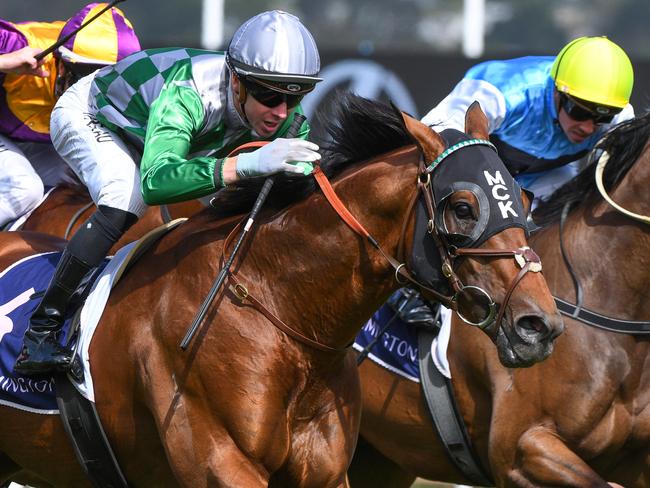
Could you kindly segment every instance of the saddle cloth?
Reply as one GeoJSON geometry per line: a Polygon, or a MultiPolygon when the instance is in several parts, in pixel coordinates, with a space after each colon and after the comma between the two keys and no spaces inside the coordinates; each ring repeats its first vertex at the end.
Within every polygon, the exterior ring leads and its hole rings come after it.
{"type": "MultiPolygon", "coordinates": [[[[418,360],[418,347],[417,330],[396,317],[388,328],[370,350],[368,358],[377,364],[396,374],[414,382],[420,383],[420,370],[418,360]]],[[[439,333],[432,343],[432,359],[438,370],[447,378],[451,378],[446,354],[450,333],[452,311],[441,306],[441,313],[442,325],[439,333]]],[[[353,346],[357,351],[361,351],[378,336],[384,326],[392,319],[395,312],[385,303],[362,328],[355,340],[353,346]]]]}
{"type": "MultiPolygon", "coordinates": [[[[15,263],[0,273],[0,404],[36,413],[49,414],[58,414],[54,381],[51,376],[25,376],[14,373],[13,366],[22,346],[22,339],[32,313],[40,300],[40,294],[34,297],[34,293],[44,290],[50,281],[61,254],[60,251],[29,256],[15,263]]],[[[85,384],[74,384],[87,399],[93,400],[92,380],[87,356],[88,346],[107,300],[111,286],[126,255],[135,243],[132,243],[121,250],[108,262],[98,276],[81,312],[81,333],[76,343],[76,349],[83,362],[85,384]]],[[[73,311],[67,318],[59,338],[61,344],[67,344],[73,311]]]]}
{"type": "MultiPolygon", "coordinates": [[[[22,345],[22,339],[32,313],[41,297],[33,297],[34,292],[45,290],[53,274],[61,253],[55,252],[29,256],[13,264],[0,273],[0,404],[36,413],[47,414],[59,414],[52,376],[32,377],[17,375],[13,372],[13,366],[22,345]]],[[[94,403],[94,391],[90,367],[89,346],[106,304],[112,287],[121,277],[128,265],[135,261],[147,248],[166,233],[187,220],[182,218],[174,220],[151,231],[141,239],[125,246],[106,262],[104,268],[97,274],[90,291],[79,313],[79,331],[74,341],[75,355],[79,356],[83,371],[84,382],[80,383],[70,376],[70,380],[85,398],[94,403]]],[[[73,310],[67,318],[59,339],[62,344],[67,343],[72,315],[77,313],[73,310]]]]}

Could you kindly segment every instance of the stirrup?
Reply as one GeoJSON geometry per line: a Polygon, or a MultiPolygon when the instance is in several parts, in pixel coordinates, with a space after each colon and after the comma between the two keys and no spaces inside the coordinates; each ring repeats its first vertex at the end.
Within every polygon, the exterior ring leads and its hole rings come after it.
{"type": "Polygon", "coordinates": [[[14,372],[24,375],[37,375],[46,374],[54,372],[65,372],[69,370],[72,364],[74,357],[73,351],[59,344],[51,332],[44,334],[34,333],[34,331],[28,331],[25,335],[22,349],[14,365],[14,372]]]}

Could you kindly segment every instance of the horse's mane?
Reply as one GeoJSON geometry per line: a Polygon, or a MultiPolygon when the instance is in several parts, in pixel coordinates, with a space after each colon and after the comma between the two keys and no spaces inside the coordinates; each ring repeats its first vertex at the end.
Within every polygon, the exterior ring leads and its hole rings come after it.
{"type": "Polygon", "coordinates": [[[650,112],[621,123],[603,136],[589,155],[587,166],[574,178],[554,192],[547,201],[541,202],[534,212],[534,219],[537,224],[545,226],[559,220],[563,207],[567,204],[572,208],[576,208],[583,202],[590,201],[592,197],[599,195],[595,182],[595,172],[597,160],[603,150],[609,152],[610,158],[603,175],[603,183],[607,189],[613,188],[627,173],[639,157],[650,136],[650,112]]]}
{"type": "MultiPolygon", "coordinates": [[[[321,140],[314,140],[321,147],[320,152],[323,157],[320,163],[321,168],[328,177],[332,177],[340,172],[352,162],[359,162],[412,143],[412,139],[403,126],[401,116],[388,104],[364,98],[351,93],[337,93],[328,109],[316,115],[315,126],[321,126],[319,132],[324,134],[321,140]]],[[[249,212],[261,189],[266,177],[246,179],[217,193],[213,211],[219,218],[249,212]]],[[[317,189],[313,176],[282,174],[276,174],[274,178],[274,185],[264,205],[264,208],[278,210],[305,198],[317,189]]]]}

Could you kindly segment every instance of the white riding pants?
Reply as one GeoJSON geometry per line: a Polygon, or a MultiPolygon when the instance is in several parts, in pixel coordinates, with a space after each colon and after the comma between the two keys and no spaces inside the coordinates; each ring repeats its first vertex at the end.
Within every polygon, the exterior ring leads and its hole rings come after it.
{"type": "Polygon", "coordinates": [[[54,147],[88,189],[91,196],[96,205],[103,205],[130,212],[141,217],[148,208],[142,198],[139,166],[140,155],[130,149],[124,141],[114,132],[106,128],[97,120],[89,107],[89,91],[94,73],[81,79],[66,91],[59,99],[52,112],[50,130],[54,147]]]}
{"type": "Polygon", "coordinates": [[[34,209],[44,196],[44,187],[53,187],[62,182],[71,182],[72,178],[66,171],[66,164],[57,153],[52,145],[48,143],[22,142],[16,141],[0,133],[0,227],[18,218],[34,209]]]}

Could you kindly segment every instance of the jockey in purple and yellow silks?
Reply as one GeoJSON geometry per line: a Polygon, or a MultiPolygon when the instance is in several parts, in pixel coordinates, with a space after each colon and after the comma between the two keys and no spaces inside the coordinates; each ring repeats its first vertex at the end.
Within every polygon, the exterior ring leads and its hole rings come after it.
{"type": "Polygon", "coordinates": [[[49,133],[50,115],[57,100],[64,90],[82,76],[140,50],[139,42],[130,23],[119,9],[111,8],[70,39],[51,56],[39,63],[32,57],[67,35],[100,11],[106,4],[92,2],[67,21],[11,23],[0,19],[0,227],[32,210],[43,197],[44,186],[53,186],[66,179],[65,164],[52,147],[49,133]]]}

